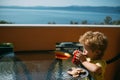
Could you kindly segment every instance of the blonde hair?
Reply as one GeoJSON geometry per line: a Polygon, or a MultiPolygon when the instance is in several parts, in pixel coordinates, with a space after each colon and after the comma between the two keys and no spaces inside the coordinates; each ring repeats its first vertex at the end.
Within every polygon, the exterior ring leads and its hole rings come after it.
{"type": "Polygon", "coordinates": [[[89,31],[85,33],[81,36],[80,37],[79,42],[84,45],[88,46],[92,51],[99,50],[100,50],[101,53],[99,54],[103,55],[105,50],[106,50],[108,43],[107,37],[102,33],[97,31],[95,32],[89,31]]]}

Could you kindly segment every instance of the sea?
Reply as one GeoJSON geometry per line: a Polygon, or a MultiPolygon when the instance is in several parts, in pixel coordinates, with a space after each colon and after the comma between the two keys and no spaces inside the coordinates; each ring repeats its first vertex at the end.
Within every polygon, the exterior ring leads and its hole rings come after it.
{"type": "Polygon", "coordinates": [[[81,23],[83,21],[87,20],[87,23],[92,24],[100,23],[104,22],[104,18],[105,20],[106,16],[110,16],[112,19],[113,20],[120,20],[120,13],[108,13],[100,12],[84,11],[74,11],[58,10],[44,10],[28,9],[14,9],[0,8],[0,20],[3,20],[14,23],[15,24],[48,24],[52,23],[57,24],[71,24],[69,23],[74,22],[81,23]]]}

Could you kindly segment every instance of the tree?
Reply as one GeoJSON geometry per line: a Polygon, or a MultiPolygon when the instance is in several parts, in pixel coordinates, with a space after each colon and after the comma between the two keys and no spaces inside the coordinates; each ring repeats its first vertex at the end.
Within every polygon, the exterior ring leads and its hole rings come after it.
{"type": "Polygon", "coordinates": [[[0,20],[0,24],[12,24],[12,22],[8,22],[4,20],[0,20]]]}
{"type": "Polygon", "coordinates": [[[74,21],[70,21],[70,24],[78,24],[78,22],[74,21]]]}
{"type": "Polygon", "coordinates": [[[106,16],[106,18],[104,20],[104,24],[112,24],[112,18],[110,16],[106,16]]]}
{"type": "Polygon", "coordinates": [[[83,24],[88,24],[87,20],[84,20],[80,23],[83,24]]]}
{"type": "Polygon", "coordinates": [[[111,23],[114,25],[120,25],[120,20],[116,20],[111,23]]]}

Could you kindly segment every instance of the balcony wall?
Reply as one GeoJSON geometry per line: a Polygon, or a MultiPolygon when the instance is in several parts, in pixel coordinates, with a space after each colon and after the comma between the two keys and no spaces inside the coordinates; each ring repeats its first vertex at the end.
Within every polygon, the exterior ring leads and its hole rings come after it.
{"type": "MultiPolygon", "coordinates": [[[[100,27],[90,26],[59,26],[55,25],[57,26],[29,26],[13,26],[7,27],[9,26],[1,26],[0,29],[0,43],[5,42],[10,42],[14,44],[14,49],[15,51],[32,50],[55,50],[55,46],[56,42],[65,42],[63,41],[72,42],[78,42],[79,36],[85,32],[90,30],[93,31],[98,31],[102,32],[108,37],[109,43],[108,47],[106,51],[106,54],[104,55],[104,59],[108,60],[120,53],[120,28],[118,27],[112,27],[106,26],[108,27],[98,26],[100,27]]],[[[120,78],[119,75],[118,77],[120,71],[119,66],[120,68],[119,62],[120,60],[117,61],[113,63],[109,64],[108,64],[106,73],[105,77],[106,79],[104,80],[115,80],[116,77],[120,78]]]]}

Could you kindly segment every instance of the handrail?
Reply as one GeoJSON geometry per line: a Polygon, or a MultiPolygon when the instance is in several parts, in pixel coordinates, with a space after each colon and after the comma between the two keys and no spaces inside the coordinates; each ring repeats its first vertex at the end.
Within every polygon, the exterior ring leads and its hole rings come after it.
{"type": "Polygon", "coordinates": [[[0,27],[120,27],[120,25],[91,25],[83,24],[85,25],[81,24],[75,24],[77,25],[73,24],[0,24],[0,27]]]}

